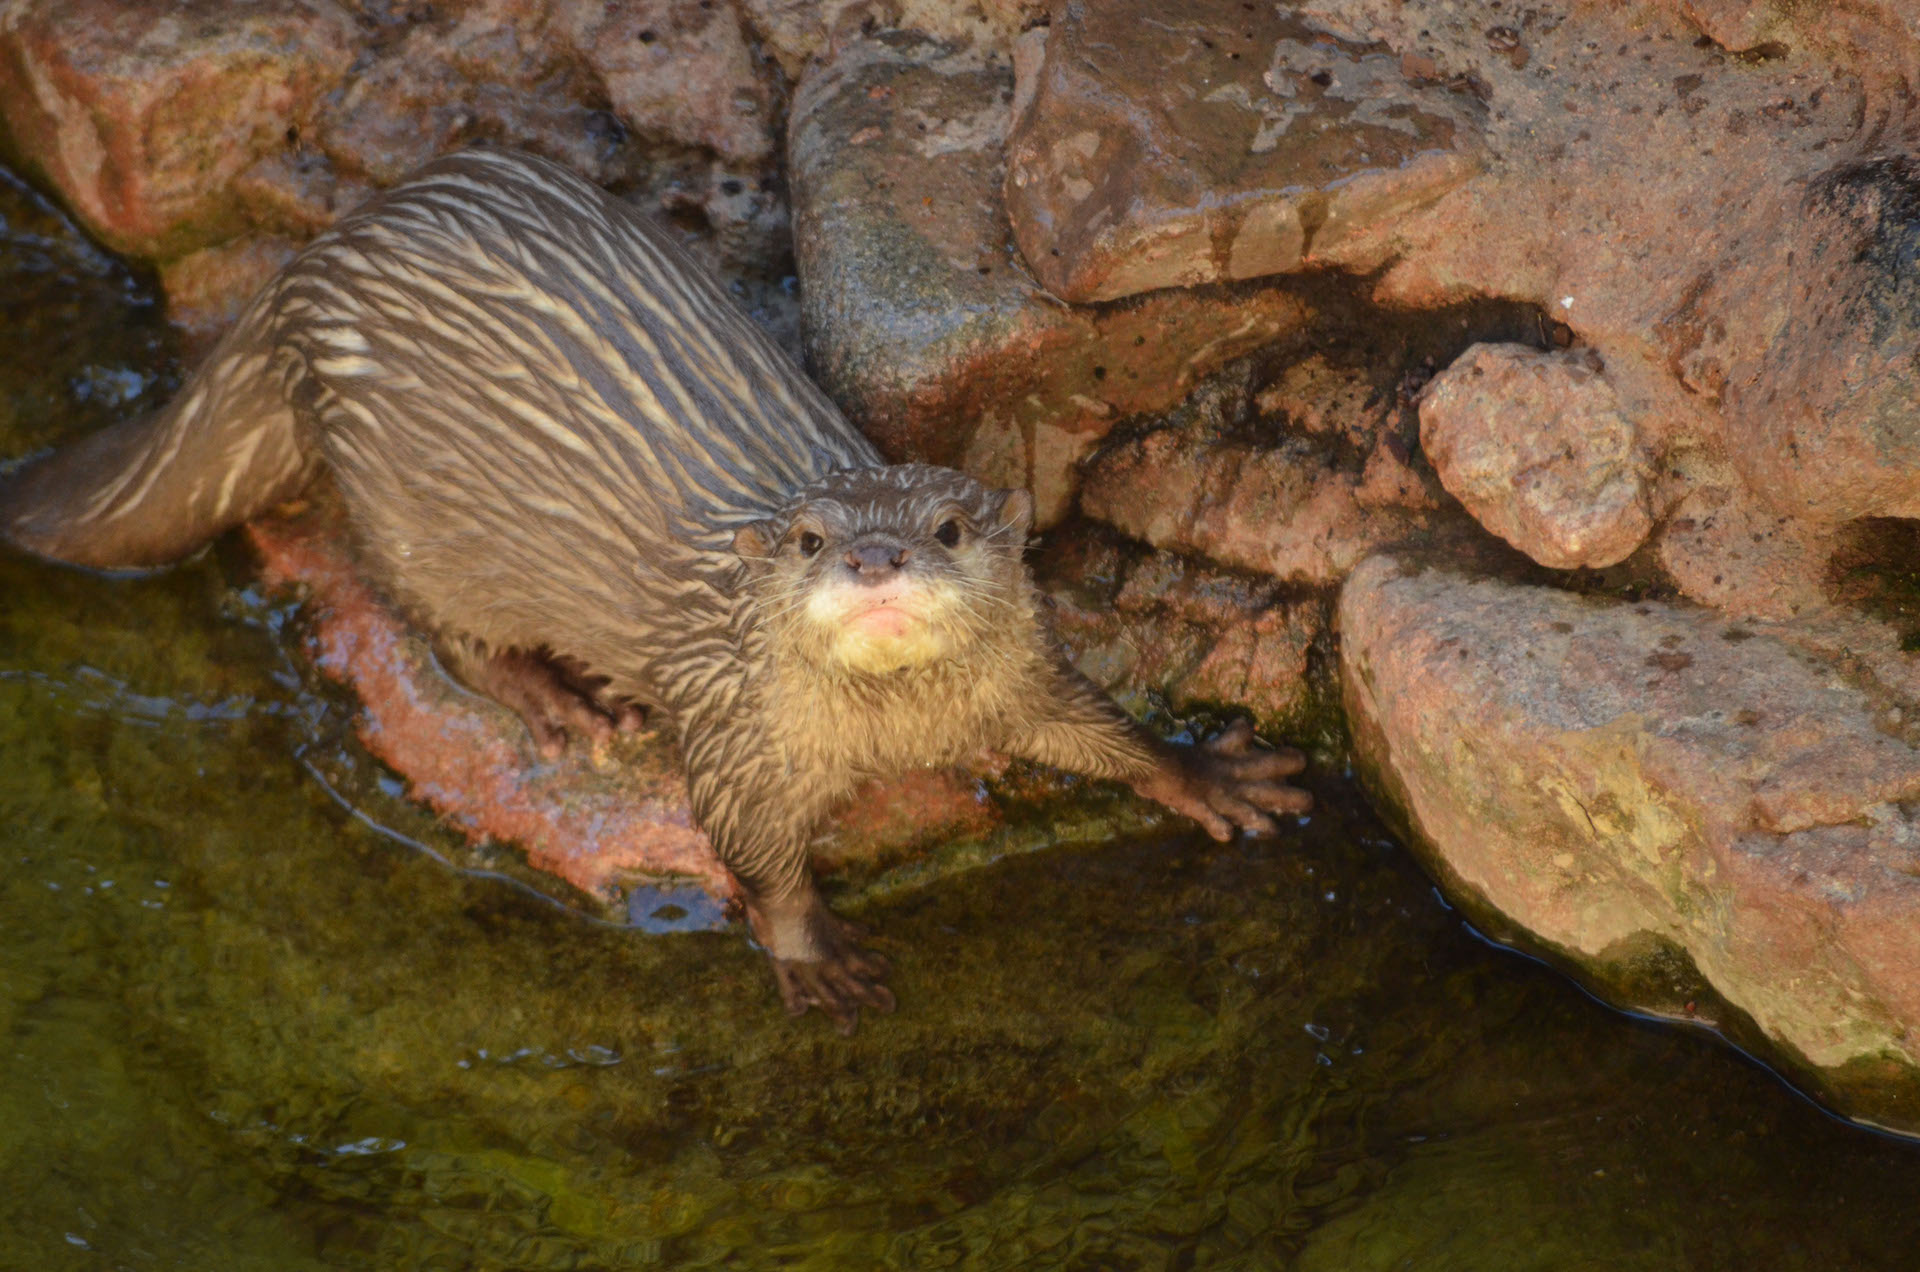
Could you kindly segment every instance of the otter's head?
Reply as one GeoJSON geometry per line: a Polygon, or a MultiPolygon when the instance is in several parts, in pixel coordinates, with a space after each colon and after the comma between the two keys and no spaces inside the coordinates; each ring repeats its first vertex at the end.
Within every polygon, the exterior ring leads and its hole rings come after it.
{"type": "Polygon", "coordinates": [[[1024,490],[994,490],[955,470],[914,464],[835,474],[801,490],[779,514],[740,528],[733,547],[746,565],[759,623],[785,650],[823,668],[882,675],[952,659],[1019,621],[1027,590],[1021,555],[1032,517],[1032,499],[1024,490]]]}

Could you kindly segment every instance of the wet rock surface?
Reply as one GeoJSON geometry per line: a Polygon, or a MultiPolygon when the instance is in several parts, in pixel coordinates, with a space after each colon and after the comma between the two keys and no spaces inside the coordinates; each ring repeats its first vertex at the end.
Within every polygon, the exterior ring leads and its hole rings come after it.
{"type": "Polygon", "coordinates": [[[1264,289],[1167,294],[1122,307],[1088,311],[1064,306],[1034,282],[1009,240],[1000,189],[1013,77],[1006,59],[904,33],[854,41],[803,81],[795,97],[788,145],[809,363],[829,391],[889,455],[957,465],[992,483],[1029,485],[1043,526],[1057,521],[1073,506],[1077,464],[1120,418],[1171,408],[1206,374],[1233,358],[1298,330],[1310,315],[1305,303],[1288,293],[1264,289]]]}
{"type": "MultiPolygon", "coordinates": [[[[1879,677],[1816,629],[1738,625],[1693,607],[1587,599],[1378,557],[1353,574],[1340,597],[1341,660],[1357,753],[1379,791],[1398,809],[1438,872],[1481,912],[1494,911],[1602,987],[1643,1007],[1702,1016],[1767,1050],[1846,1111],[1920,1130],[1920,1058],[1910,1032],[1920,1021],[1920,823],[1920,751],[1911,686],[1879,677]]],[[[1855,629],[1844,645],[1897,650],[1892,632],[1855,629]]]]}
{"type": "Polygon", "coordinates": [[[1544,352],[1521,345],[1475,345],[1426,386],[1420,403],[1421,443],[1445,487],[1487,528],[1543,565],[1559,568],[1611,566],[1627,557],[1644,541],[1650,529],[1648,464],[1631,423],[1621,415],[1616,395],[1589,354],[1544,352]]]}

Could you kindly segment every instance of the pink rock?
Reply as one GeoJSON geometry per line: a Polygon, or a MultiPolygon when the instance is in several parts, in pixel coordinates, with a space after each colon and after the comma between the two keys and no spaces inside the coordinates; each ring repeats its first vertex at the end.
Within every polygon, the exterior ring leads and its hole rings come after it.
{"type": "Polygon", "coordinates": [[[1378,48],[1340,40],[1308,28],[1285,6],[1202,0],[1172,12],[1149,2],[1067,0],[1045,30],[1044,54],[1029,49],[1017,64],[1032,71],[1016,92],[1022,104],[1008,144],[1007,202],[1016,237],[1035,275],[1055,294],[1072,301],[1106,300],[1159,288],[1252,278],[1300,269],[1343,239],[1439,197],[1479,170],[1478,101],[1436,80],[1431,68],[1378,48]]]}
{"type": "MultiPolygon", "coordinates": [[[[1319,386],[1317,428],[1348,441],[1358,462],[1335,459],[1340,452],[1309,432],[1270,426],[1259,439],[1224,424],[1239,412],[1237,392],[1220,385],[1158,424],[1102,449],[1084,467],[1081,511],[1159,549],[1205,556],[1218,563],[1305,585],[1333,585],[1371,552],[1435,525],[1434,502],[1419,477],[1408,467],[1384,415],[1385,407],[1363,393],[1343,393],[1324,382],[1319,386]]],[[[1284,398],[1269,392],[1263,399],[1275,409],[1284,398]]]]}
{"type": "Polygon", "coordinates": [[[1786,25],[1773,5],[1765,0],[1669,0],[1686,19],[1698,26],[1704,34],[1729,51],[1738,52],[1752,49],[1766,41],[1770,34],[1786,25]]]}
{"type": "Polygon", "coordinates": [[[1742,30],[1733,5],[1674,0],[1665,11],[1585,5],[1551,17],[1433,0],[1316,0],[1298,10],[1303,20],[1346,39],[1378,42],[1453,82],[1473,84],[1486,107],[1483,136],[1496,161],[1455,190],[1328,249],[1328,262],[1377,277],[1373,295],[1382,305],[1428,307],[1476,294],[1532,301],[1600,354],[1624,415],[1656,459],[1734,463],[1755,500],[1818,531],[1857,516],[1913,514],[1920,463],[1911,269],[1893,265],[1912,244],[1911,145],[1920,123],[1910,88],[1920,70],[1920,36],[1910,6],[1869,3],[1828,12],[1771,6],[1764,23],[1742,30]],[[1735,59],[1702,35],[1696,20],[1735,43],[1764,34],[1751,56],[1735,59]]]}
{"type": "Polygon", "coordinates": [[[837,49],[879,28],[901,28],[948,45],[985,52],[1003,50],[1013,44],[1024,27],[1046,14],[1045,0],[916,0],[904,6],[889,0],[740,0],[741,8],[761,46],[777,61],[790,81],[800,80],[812,62],[829,60],[837,49]]]}
{"type": "Polygon", "coordinates": [[[169,298],[168,316],[173,325],[183,331],[194,346],[204,352],[237,317],[246,304],[296,253],[297,245],[274,236],[250,235],[216,247],[205,248],[170,262],[161,272],[161,283],[169,298]]]}
{"type": "Polygon", "coordinates": [[[612,5],[603,0],[553,0],[553,23],[565,32],[568,44],[592,71],[612,110],[632,129],[682,144],[704,146],[729,161],[754,164],[772,157],[777,147],[777,99],[773,85],[756,64],[751,35],[735,6],[686,0],[632,0],[612,5]]]}
{"type": "Polygon", "coordinates": [[[24,0],[0,10],[0,114],[17,152],[39,170],[93,233],[116,251],[161,260],[222,242],[244,227],[228,190],[235,178],[308,124],[319,96],[346,74],[359,40],[351,17],[342,6],[310,0],[268,0],[236,7],[212,1],[156,5],[128,0],[24,0]]]}
{"type": "Polygon", "coordinates": [[[1341,666],[1357,752],[1376,789],[1403,817],[1451,890],[1479,913],[1497,912],[1631,1007],[1679,1011],[1681,1003],[1638,999],[1623,987],[1647,983],[1645,960],[1682,955],[1728,1008],[1716,1022],[1773,1057],[1849,1113],[1920,1131],[1920,842],[1920,740],[1905,687],[1875,680],[1858,659],[1827,661],[1792,627],[1737,626],[1710,612],[1655,603],[1619,604],[1459,575],[1378,557],[1354,572],[1340,598],[1341,666]]]}
{"type": "MultiPolygon", "coordinates": [[[[1040,278],[1073,299],[1238,275],[1262,242],[1275,254],[1259,268],[1330,267],[1369,277],[1382,307],[1432,309],[1477,296],[1530,301],[1601,358],[1607,372],[1579,425],[1558,432],[1578,449],[1548,463],[1559,404],[1536,377],[1510,377],[1475,407],[1490,447],[1432,436],[1458,494],[1495,530],[1541,561],[1565,567],[1618,561],[1654,532],[1658,559],[1689,594],[1754,615],[1804,611],[1816,604],[1834,528],[1857,518],[1920,516],[1920,287],[1911,264],[1920,241],[1920,171],[1909,157],[1919,134],[1920,25],[1909,6],[1868,1],[1833,11],[1685,0],[1636,11],[1590,5],[1552,14],[1438,0],[1317,0],[1277,12],[1208,5],[1147,23],[1129,6],[1062,5],[1045,37],[1025,37],[1007,190],[1019,238],[1040,278]],[[1248,66],[1299,70],[1299,58],[1352,56],[1357,89],[1325,66],[1317,98],[1296,81],[1290,103],[1389,100],[1397,90],[1459,110],[1458,157],[1484,160],[1427,190],[1414,178],[1374,212],[1344,218],[1305,181],[1279,202],[1299,213],[1259,225],[1246,182],[1263,171],[1247,103],[1259,100],[1248,66]],[[1519,431],[1540,444],[1541,454],[1501,453],[1519,431]],[[1698,499],[1682,476],[1704,473],[1698,499]]],[[[1202,509],[1203,492],[1223,491],[1252,512],[1312,504],[1277,471],[1246,473],[1222,451],[1201,474],[1190,447],[1174,465],[1168,489],[1117,500],[1098,494],[1100,514],[1134,533],[1255,568],[1300,569],[1256,548],[1252,519],[1202,509]]],[[[1363,108],[1323,134],[1327,145],[1368,143],[1363,108]]],[[[1383,461],[1373,490],[1409,489],[1383,461]]],[[[1443,376],[1435,402],[1458,387],[1443,376]]]]}
{"type": "Polygon", "coordinates": [[[469,141],[485,139],[538,150],[584,171],[592,171],[597,149],[581,101],[594,87],[554,24],[550,0],[479,0],[455,7],[415,6],[396,10],[370,34],[353,68],[321,101],[315,126],[302,140],[326,154],[336,166],[382,186],[392,183],[437,155],[469,141]]]}
{"type": "Polygon", "coordinates": [[[1420,401],[1421,443],[1444,485],[1485,527],[1542,564],[1562,569],[1611,565],[1626,558],[1644,541],[1652,525],[1647,486],[1648,463],[1632,425],[1622,416],[1615,393],[1586,352],[1549,353],[1514,344],[1476,344],[1427,384],[1420,401]]]}
{"type": "Polygon", "coordinates": [[[1802,207],[1794,209],[1806,234],[1785,277],[1774,338],[1746,376],[1733,376],[1726,392],[1730,457],[1760,501],[1782,513],[1822,527],[1862,517],[1920,517],[1920,213],[1920,161],[1904,157],[1850,164],[1813,180],[1802,207]]]}
{"type": "Polygon", "coordinates": [[[244,290],[215,297],[206,261],[175,271],[185,256],[209,249],[256,253],[262,240],[302,243],[372,192],[446,150],[481,140],[536,150],[607,184],[636,189],[714,233],[732,267],[751,254],[760,265],[784,243],[785,211],[773,186],[781,97],[777,70],[760,58],[735,0],[489,0],[349,8],[321,0],[156,5],[140,0],[29,1],[0,9],[0,121],[25,164],[39,171],[103,242],[196,282],[182,319],[188,327],[247,299],[244,290]]]}
{"type": "Polygon", "coordinates": [[[1737,617],[1781,619],[1816,613],[1828,605],[1827,574],[1836,539],[1832,530],[1788,517],[1760,504],[1745,487],[1733,481],[1695,486],[1672,509],[1658,541],[1657,558],[1685,595],[1737,617]]]}

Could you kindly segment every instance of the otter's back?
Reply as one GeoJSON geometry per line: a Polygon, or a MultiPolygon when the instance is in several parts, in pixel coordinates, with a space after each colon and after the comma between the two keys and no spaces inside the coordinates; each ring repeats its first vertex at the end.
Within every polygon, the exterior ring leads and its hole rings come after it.
{"type": "Polygon", "coordinates": [[[779,506],[794,489],[832,471],[882,463],[872,447],[701,270],[635,210],[556,165],[523,155],[481,150],[442,159],[343,220],[302,254],[274,286],[274,336],[305,362],[294,402],[311,421],[374,562],[425,617],[504,644],[559,622],[606,623],[608,639],[634,636],[633,621],[655,603],[685,606],[687,588],[715,575],[737,527],[779,506]]]}

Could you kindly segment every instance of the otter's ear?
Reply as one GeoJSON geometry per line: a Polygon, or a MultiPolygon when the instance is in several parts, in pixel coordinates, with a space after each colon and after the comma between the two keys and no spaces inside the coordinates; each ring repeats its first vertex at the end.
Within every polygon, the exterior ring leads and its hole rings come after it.
{"type": "Polygon", "coordinates": [[[733,551],[742,558],[761,559],[772,557],[777,550],[783,533],[780,523],[772,518],[745,524],[736,531],[732,544],[733,551]]]}
{"type": "Polygon", "coordinates": [[[995,492],[999,502],[993,520],[998,524],[1005,527],[1007,534],[1017,543],[1024,543],[1031,529],[1034,511],[1034,503],[1031,494],[1023,487],[995,492]]]}

